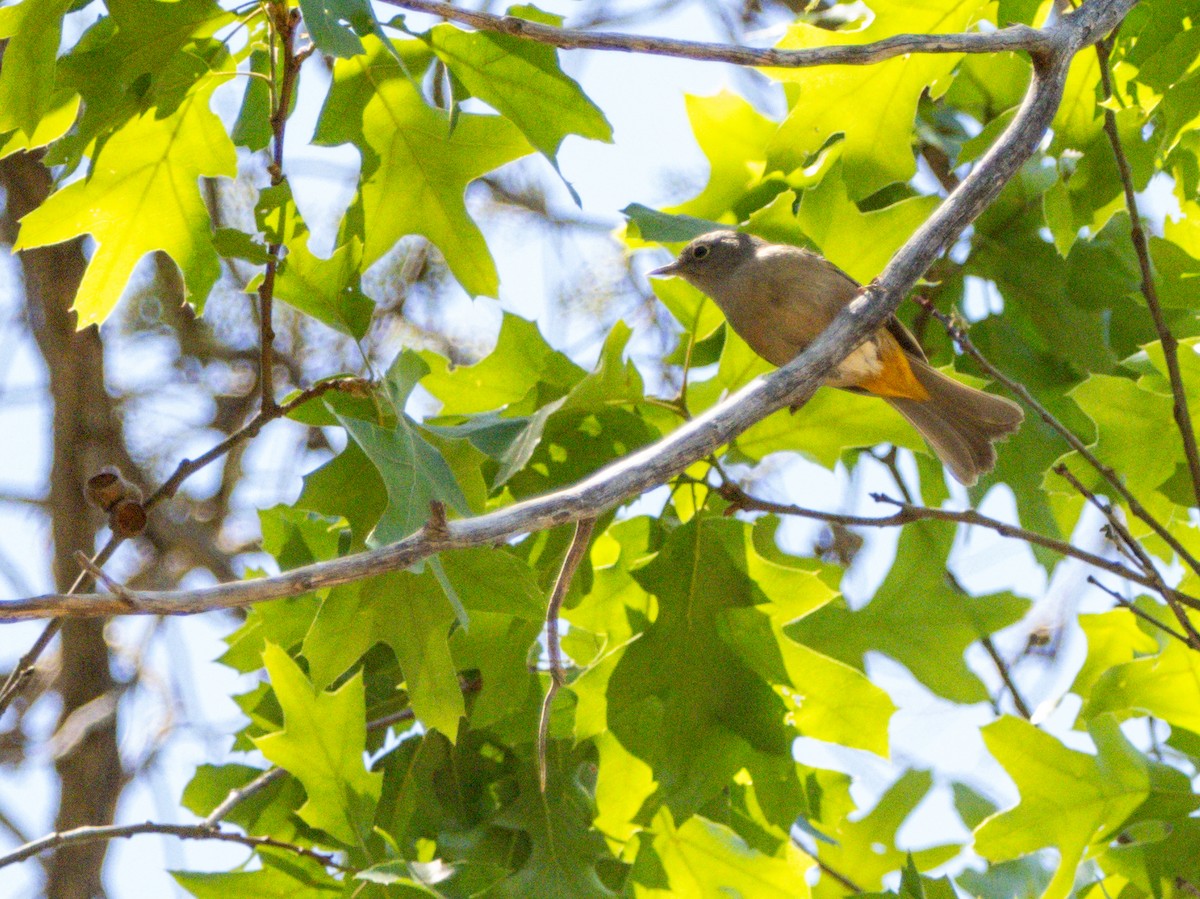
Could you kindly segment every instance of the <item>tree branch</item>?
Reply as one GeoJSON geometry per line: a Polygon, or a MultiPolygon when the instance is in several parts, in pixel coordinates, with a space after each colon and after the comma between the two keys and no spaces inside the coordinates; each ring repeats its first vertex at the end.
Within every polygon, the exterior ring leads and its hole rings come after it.
{"type": "MultiPolygon", "coordinates": [[[[1191,478],[1196,505],[1200,508],[1200,457],[1188,401],[1178,360],[1178,342],[1165,321],[1155,284],[1148,240],[1142,224],[1130,165],[1122,145],[1117,125],[1116,115],[1109,103],[1104,106],[1104,129],[1109,140],[1120,177],[1131,222],[1131,238],[1139,263],[1141,278],[1141,289],[1162,347],[1173,397],[1173,415],[1183,442],[1184,451],[1191,478]]],[[[1111,101],[1114,95],[1109,65],[1110,51],[1107,41],[1100,41],[1095,45],[1100,65],[1101,82],[1105,100],[1111,101]]]]}
{"type": "Polygon", "coordinates": [[[1148,623],[1191,647],[1191,642],[1189,638],[1141,609],[1124,597],[1102,583],[1094,577],[1089,575],[1087,581],[1113,598],[1117,603],[1148,623]]]}
{"type": "MultiPolygon", "coordinates": [[[[142,614],[186,614],[292,596],[406,567],[424,558],[451,549],[492,544],[523,534],[593,517],[670,479],[776,410],[808,401],[829,370],[880,327],[923,273],[999,193],[1035,151],[1056,112],[1072,56],[1113,29],[1137,0],[1093,0],[1040,33],[1050,50],[1036,58],[1030,87],[1013,121],[967,177],[899,251],[880,274],[803,353],[787,365],[756,380],[659,441],[613,463],[575,485],[479,516],[447,522],[444,532],[427,527],[394,544],[363,553],[301,567],[273,577],[223,584],[197,591],[142,591],[131,593],[142,614]]],[[[0,604],[0,616],[12,619],[129,613],[127,606],[110,595],[68,596],[51,595],[0,604]]]]}
{"type": "Polygon", "coordinates": [[[1135,562],[1141,566],[1145,574],[1153,581],[1155,590],[1162,596],[1188,636],[1188,646],[1194,650],[1200,651],[1200,636],[1175,593],[1164,581],[1149,555],[1117,516],[1111,504],[1103,502],[1090,490],[1062,463],[1054,467],[1055,473],[1067,480],[1075,490],[1103,514],[1109,523],[1111,531],[1130,552],[1135,562]]]}
{"type": "Polygon", "coordinates": [[[1154,517],[1125,485],[1114,470],[1103,462],[1064,424],[1036,399],[1024,385],[1009,377],[988,360],[970,340],[964,329],[926,300],[919,300],[933,318],[938,320],[958,347],[969,356],[993,379],[1000,383],[1037,413],[1039,417],[1060,435],[1069,446],[1091,465],[1125,502],[1133,514],[1144,522],[1179,555],[1182,560],[1196,573],[1200,575],[1200,563],[1165,526],[1154,517]]]}
{"type": "Polygon", "coordinates": [[[799,68],[827,65],[871,65],[908,54],[989,53],[1024,51],[1037,56],[1054,50],[1055,40],[1051,30],[1015,25],[989,33],[904,34],[865,44],[833,46],[804,49],[748,48],[733,45],[556,27],[515,17],[465,9],[435,0],[384,0],[388,5],[429,14],[471,26],[479,30],[512,35],[564,49],[586,49],[627,52],[756,67],[799,68]]]}
{"type": "MultiPolygon", "coordinates": [[[[871,494],[876,501],[898,506],[898,511],[891,516],[871,517],[855,516],[810,509],[794,505],[777,503],[750,496],[735,485],[724,490],[725,498],[741,509],[808,518],[850,527],[897,527],[917,521],[932,520],[985,528],[1005,537],[1049,549],[1062,555],[1074,558],[1127,580],[1156,591],[1160,589],[1161,581],[1153,575],[1140,572],[1057,539],[985,516],[973,509],[959,511],[920,506],[897,500],[882,494],[871,494]]],[[[1200,610],[1200,598],[1173,591],[1183,604],[1200,610]]]]}
{"type": "Polygon", "coordinates": [[[266,836],[253,836],[214,829],[202,824],[183,825],[147,822],[140,824],[79,827],[69,831],[49,834],[0,857],[0,868],[20,862],[46,851],[64,846],[72,846],[148,834],[164,834],[192,840],[213,840],[237,843],[253,849],[275,848],[314,860],[326,867],[342,871],[350,870],[335,860],[333,856],[266,836]]]}

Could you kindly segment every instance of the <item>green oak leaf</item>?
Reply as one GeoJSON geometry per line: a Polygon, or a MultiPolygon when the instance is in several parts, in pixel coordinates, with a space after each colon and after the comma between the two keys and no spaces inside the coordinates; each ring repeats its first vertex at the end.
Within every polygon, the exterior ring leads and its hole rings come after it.
{"type": "MultiPolygon", "coordinates": [[[[248,833],[271,836],[284,840],[293,840],[299,828],[294,814],[305,801],[303,788],[294,777],[280,778],[248,795],[221,819],[242,828],[248,833]]],[[[240,789],[266,773],[263,769],[238,764],[212,765],[199,765],[181,796],[181,804],[200,817],[206,817],[228,798],[231,790],[240,789]]]]}
{"type": "Polygon", "coordinates": [[[303,785],[309,799],[297,814],[308,824],[324,831],[347,846],[360,847],[370,834],[375,805],[379,798],[383,775],[367,772],[363,759],[366,742],[366,723],[362,674],[355,675],[333,693],[317,689],[285,651],[273,644],[268,644],[262,657],[284,716],[283,730],[253,739],[254,743],[267,759],[292,773],[303,785]]]}
{"type": "Polygon", "coordinates": [[[1011,860],[1045,847],[1055,847],[1061,855],[1057,870],[1044,894],[1044,899],[1064,899],[1070,894],[1078,866],[1092,843],[1110,840],[1113,831],[1149,796],[1150,782],[1145,758],[1124,738],[1113,716],[1098,716],[1089,727],[1098,752],[1095,756],[1067,748],[1052,736],[1019,719],[1004,717],[981,729],[986,746],[1014,780],[1021,795],[1020,804],[987,818],[975,831],[975,848],[983,857],[996,861],[1011,860]]]}
{"type": "Polygon", "coordinates": [[[18,4],[0,9],[0,40],[6,40],[0,72],[0,134],[18,130],[28,137],[33,135],[42,119],[55,105],[55,70],[62,29],[62,18],[71,0],[24,0],[18,4]]]}
{"type": "Polygon", "coordinates": [[[241,106],[231,136],[235,144],[257,152],[266,149],[273,135],[271,124],[271,84],[268,79],[271,57],[265,49],[255,49],[250,53],[249,70],[252,76],[247,78],[241,106]]]}
{"type": "MultiPolygon", "coordinates": [[[[1137,618],[1125,609],[1114,609],[1104,613],[1080,615],[1078,621],[1087,641],[1088,650],[1087,655],[1071,687],[1071,691],[1086,700],[1090,698],[1092,690],[1108,671],[1134,660],[1136,656],[1152,653],[1159,648],[1159,643],[1139,626],[1137,618]]],[[[1088,720],[1081,715],[1081,724],[1088,720]]]]}
{"type": "Polygon", "coordinates": [[[70,89],[59,89],[50,101],[50,108],[41,118],[37,127],[29,134],[19,129],[4,135],[0,132],[0,160],[19,151],[27,151],[47,146],[67,133],[74,123],[81,105],[81,97],[70,89]]]}
{"type": "Polygon", "coordinates": [[[880,892],[860,894],[861,899],[957,899],[957,894],[949,877],[936,880],[922,876],[918,870],[910,853],[906,865],[901,872],[901,882],[897,892],[880,892]]]}
{"type": "Polygon", "coordinates": [[[986,688],[963,660],[966,649],[981,638],[1018,621],[1028,608],[1028,601],[1006,593],[977,598],[961,594],[947,585],[940,561],[948,557],[955,531],[941,523],[919,522],[904,527],[895,561],[886,580],[867,605],[853,611],[842,602],[834,602],[790,626],[787,632],[793,638],[850,665],[862,668],[866,652],[876,649],[906,666],[916,678],[936,693],[959,703],[986,701],[986,688]]]}
{"type": "Polygon", "coordinates": [[[356,442],[350,440],[341,453],[304,477],[304,488],[296,502],[296,507],[346,521],[350,526],[354,546],[358,548],[365,546],[367,537],[378,521],[387,505],[387,494],[384,482],[378,470],[356,442]]]}
{"type": "Polygon", "coordinates": [[[251,235],[237,229],[225,227],[216,229],[213,239],[214,247],[220,256],[229,259],[240,259],[255,265],[266,265],[270,258],[267,248],[251,235]]]}
{"type": "Polygon", "coordinates": [[[636,365],[625,357],[625,350],[633,334],[632,329],[623,321],[618,321],[613,326],[603,344],[594,370],[574,384],[561,407],[562,412],[581,411],[600,411],[610,406],[624,403],[636,407],[645,397],[644,382],[636,365]]]}
{"type": "Polygon", "coordinates": [[[493,826],[512,831],[523,831],[528,837],[530,849],[522,866],[486,894],[497,899],[559,899],[568,895],[574,899],[614,899],[617,894],[608,889],[596,874],[596,861],[608,857],[604,841],[590,825],[593,813],[589,797],[580,784],[576,771],[581,761],[565,741],[554,741],[548,748],[548,776],[546,792],[540,792],[537,773],[531,761],[523,763],[515,773],[516,798],[498,812],[492,822],[493,826]]]}
{"type": "MultiPolygon", "coordinates": [[[[588,674],[575,683],[575,691],[603,689],[608,728],[627,750],[651,765],[663,799],[679,819],[696,812],[717,794],[737,771],[791,757],[786,705],[771,682],[730,643],[731,613],[753,614],[763,596],[746,570],[747,564],[766,573],[771,566],[746,557],[745,543],[748,526],[739,522],[696,518],[672,532],[655,558],[631,573],[638,586],[657,599],[658,612],[653,621],[640,624],[640,638],[623,642],[620,652],[587,683],[588,674]]],[[[800,592],[810,603],[826,601],[829,591],[811,581],[806,571],[771,570],[769,574],[809,588],[800,592]]],[[[637,604],[644,604],[636,591],[628,595],[637,604]]],[[[799,809],[790,809],[785,816],[792,821],[799,809]]],[[[781,677],[787,673],[780,665],[772,673],[781,677]]],[[[784,683],[783,688],[801,690],[803,686],[784,683]]]]}
{"type": "MultiPolygon", "coordinates": [[[[743,529],[745,576],[771,601],[748,608],[727,608],[719,631],[724,641],[736,648],[743,660],[770,683],[778,685],[790,708],[793,724],[802,735],[887,756],[888,749],[888,722],[896,708],[886,694],[859,671],[792,640],[784,632],[786,625],[824,606],[837,595],[816,572],[787,566],[761,557],[753,545],[751,529],[743,529]]],[[[735,559],[741,554],[736,546],[728,550],[735,559]]]]}
{"type": "Polygon", "coordinates": [[[1097,53],[1080,53],[1073,57],[1061,100],[1051,126],[1055,134],[1054,149],[1068,148],[1083,150],[1100,131],[1103,125],[1103,118],[1097,100],[1097,90],[1100,80],[1099,60],[1097,53]]]}
{"type": "Polygon", "coordinates": [[[774,452],[787,451],[798,452],[832,470],[847,449],[864,448],[886,443],[921,452],[930,452],[922,438],[893,408],[873,397],[851,394],[823,387],[801,408],[794,413],[786,409],[775,413],[754,425],[736,439],[736,450],[748,458],[759,461],[774,452]]]}
{"type": "Polygon", "coordinates": [[[221,873],[187,872],[175,871],[170,874],[180,886],[197,899],[228,899],[233,896],[243,899],[333,899],[344,894],[343,884],[329,875],[317,862],[291,855],[289,860],[280,859],[276,864],[264,864],[263,868],[252,871],[236,871],[221,873]]]}
{"type": "Polygon", "coordinates": [[[863,284],[876,277],[895,253],[938,207],[938,197],[912,197],[869,212],[860,212],[849,196],[848,183],[842,175],[849,177],[848,163],[844,162],[832,165],[819,184],[803,193],[796,219],[804,233],[827,258],[863,284]]]}
{"type": "MultiPolygon", "coordinates": [[[[1173,725],[1200,732],[1200,655],[1179,641],[1169,640],[1159,654],[1117,664],[1101,674],[1094,684],[1080,715],[1082,721],[1087,722],[1099,715],[1111,713],[1119,720],[1137,716],[1152,715],[1173,725]]],[[[1111,614],[1126,614],[1122,609],[1111,614]]],[[[1161,614],[1169,618],[1164,608],[1161,614]]]]}
{"type": "MultiPolygon", "coordinates": [[[[911,145],[918,101],[927,88],[935,98],[945,90],[958,55],[910,55],[869,66],[823,66],[806,69],[768,69],[768,74],[790,86],[791,111],[768,146],[768,168],[789,173],[799,168],[835,134],[843,134],[845,175],[856,201],[895,181],[906,181],[917,171],[911,145]],[[847,109],[854,109],[854,116],[846,116],[847,109]]],[[[914,6],[902,0],[874,0],[870,6],[874,15],[870,25],[857,31],[831,31],[802,23],[793,24],[778,47],[789,49],[864,43],[902,33],[932,34],[964,31],[980,15],[985,0],[942,0],[914,6]]]]}
{"type": "Polygon", "coordinates": [[[448,573],[452,582],[458,588],[470,615],[470,629],[456,628],[450,639],[451,652],[457,669],[478,671],[480,688],[471,698],[467,711],[471,727],[477,730],[486,728],[498,732],[500,723],[515,715],[513,740],[525,740],[535,727],[541,696],[537,674],[530,671],[530,655],[539,651],[538,640],[544,628],[540,619],[526,618],[507,613],[481,611],[473,606],[473,599],[491,593],[491,587],[502,584],[503,569],[493,571],[494,578],[487,587],[479,587],[475,593],[466,592],[457,582],[452,568],[448,573]]]}
{"type": "MultiPolygon", "coordinates": [[[[986,127],[980,136],[992,131],[985,143],[989,146],[997,135],[993,128],[998,119],[1009,120],[1009,110],[1014,110],[1021,100],[1028,82],[1031,66],[1026,56],[1014,53],[969,54],[960,61],[954,81],[944,95],[944,102],[974,117],[986,127]]],[[[969,160],[961,154],[957,160],[960,164],[969,160]]],[[[1039,6],[1043,0],[1031,0],[1039,6]]]]}
{"type": "MultiPolygon", "coordinates": [[[[423,883],[413,879],[414,873],[408,862],[396,860],[378,864],[356,874],[355,879],[386,886],[388,890],[387,895],[399,899],[442,899],[444,893],[435,891],[423,883]]],[[[442,873],[439,865],[438,874],[442,873]]]]}
{"type": "Polygon", "coordinates": [[[1011,899],[1028,896],[1042,896],[1053,875],[1053,871],[1047,869],[1036,854],[1013,860],[988,864],[983,871],[967,870],[956,877],[956,883],[968,892],[970,896],[980,899],[1011,899]]]}
{"type": "MultiPolygon", "coordinates": [[[[288,649],[299,644],[310,627],[322,601],[312,593],[253,605],[249,608],[241,625],[224,639],[229,648],[218,661],[245,673],[261,668],[262,653],[267,641],[288,649]]],[[[281,505],[260,511],[259,516],[263,550],[273,556],[282,571],[334,558],[338,553],[338,534],[328,523],[301,510],[281,505]]]]}
{"type": "MultiPolygon", "coordinates": [[[[274,297],[357,340],[366,335],[375,305],[361,290],[362,248],[357,238],[351,238],[349,242],[337,249],[329,259],[318,258],[308,250],[307,241],[291,243],[276,276],[274,297]]],[[[260,280],[261,275],[247,286],[247,291],[255,289],[260,280]]]]}
{"type": "MultiPolygon", "coordinates": [[[[453,75],[471,94],[490,105],[518,127],[532,145],[553,162],[564,138],[569,134],[607,142],[611,142],[612,130],[604,115],[584,93],[575,81],[562,72],[554,48],[515,36],[487,31],[464,31],[448,23],[435,26],[424,37],[453,75]]],[[[509,15],[526,15],[530,7],[515,7],[509,15]]],[[[560,17],[548,17],[560,24],[560,17]]]]}
{"type": "Polygon", "coordinates": [[[1068,394],[1096,426],[1098,439],[1090,448],[1101,460],[1125,475],[1130,489],[1137,493],[1143,490],[1157,488],[1174,473],[1177,465],[1183,461],[1182,443],[1174,424],[1171,395],[1153,391],[1129,379],[1107,375],[1093,374],[1068,394]],[[1155,453],[1146,453],[1146,446],[1155,446],[1155,453]]]}
{"type": "MultiPolygon", "coordinates": [[[[364,267],[375,263],[405,235],[422,234],[438,247],[455,277],[471,295],[497,296],[498,274],[481,232],[467,212],[463,195],[469,182],[533,150],[516,126],[504,117],[462,113],[452,125],[449,113],[428,105],[416,84],[378,41],[371,37],[364,42],[369,53],[336,63],[333,87],[326,102],[317,131],[319,143],[356,142],[365,159],[359,203],[361,207],[364,267]]],[[[400,51],[406,60],[412,58],[411,42],[401,42],[400,51]]]]}
{"type": "MultiPolygon", "coordinates": [[[[178,0],[166,4],[153,0],[113,0],[106,4],[110,15],[98,19],[57,66],[57,84],[79,94],[83,100],[83,113],[76,128],[48,151],[46,164],[65,164],[73,170],[83,154],[93,155],[93,141],[102,141],[141,113],[154,109],[162,119],[172,114],[184,100],[199,90],[207,98],[211,80],[232,77],[237,61],[216,34],[235,20],[233,14],[222,10],[214,0],[178,0]]],[[[239,56],[260,37],[265,44],[265,25],[260,16],[249,23],[250,40],[239,56]]]]}
{"type": "Polygon", "coordinates": [[[672,214],[658,211],[637,203],[631,203],[622,209],[621,213],[628,218],[626,236],[631,245],[636,245],[636,239],[661,243],[684,243],[702,234],[725,227],[718,222],[686,215],[672,214]]]}
{"type": "MultiPolygon", "coordinates": [[[[837,871],[854,871],[854,883],[862,889],[879,890],[885,874],[905,868],[910,856],[896,847],[898,830],[928,793],[934,781],[929,772],[911,769],[900,776],[886,791],[869,813],[853,821],[837,807],[841,802],[830,803],[830,814],[824,814],[818,823],[832,842],[818,841],[818,860],[837,871]]],[[[959,845],[951,844],[932,847],[910,854],[920,868],[927,869],[943,863],[958,853],[959,845]]],[[[845,896],[845,888],[828,877],[822,877],[813,893],[819,899],[845,896]]]]}
{"type": "Polygon", "coordinates": [[[391,646],[402,669],[413,710],[421,722],[454,740],[466,708],[448,643],[449,631],[457,616],[436,576],[428,569],[421,574],[401,571],[331,588],[304,641],[303,653],[310,664],[314,685],[329,685],[360,658],[374,644],[381,641],[391,646]]]}
{"type": "Polygon", "coordinates": [[[713,896],[735,896],[768,899],[807,899],[811,894],[805,876],[816,863],[791,841],[784,842],[778,854],[773,856],[754,850],[736,833],[728,827],[696,815],[677,825],[668,808],[659,810],[643,838],[658,865],[649,864],[640,856],[632,874],[639,886],[637,895],[697,899],[713,896]]]}
{"type": "Polygon", "coordinates": [[[314,43],[322,53],[337,57],[347,58],[366,52],[358,35],[378,34],[383,37],[369,0],[299,0],[304,23],[314,43]]]}
{"type": "Polygon", "coordinates": [[[471,513],[469,505],[446,460],[423,436],[420,427],[399,407],[394,427],[385,428],[368,421],[337,413],[338,421],[376,467],[388,497],[388,504],[368,540],[369,544],[380,545],[394,542],[414,532],[429,519],[431,502],[438,501],[464,515],[471,513]]]}
{"type": "Polygon", "coordinates": [[[713,336],[725,321],[723,314],[715,302],[680,278],[655,279],[650,283],[655,294],[680,325],[688,332],[695,341],[701,342],[713,336]]]}
{"type": "Polygon", "coordinates": [[[1200,840],[1200,821],[1193,816],[1200,801],[1186,773],[1152,758],[1146,758],[1150,776],[1151,795],[1123,824],[1118,838],[1110,842],[1097,859],[1103,870],[1121,873],[1149,895],[1169,896],[1182,879],[1192,882],[1200,875],[1200,856],[1194,850],[1200,840]]]}
{"type": "Polygon", "coordinates": [[[232,143],[218,117],[209,110],[209,98],[215,82],[189,95],[170,116],[159,119],[153,110],[131,120],[112,135],[95,157],[89,177],[72,183],[53,194],[44,204],[24,217],[14,249],[46,246],[88,234],[97,242],[73,306],[78,313],[78,327],[101,323],[110,314],[140,259],[157,249],[166,252],[179,265],[187,292],[196,306],[201,306],[220,273],[220,262],[213,244],[209,213],[199,186],[199,178],[236,175],[236,157],[232,143]]]}
{"type": "Polygon", "coordinates": [[[1043,5],[1041,0],[999,0],[996,18],[996,23],[1002,27],[1017,23],[1026,24],[1033,24],[1035,16],[1043,5]]]}
{"type": "MultiPolygon", "coordinates": [[[[693,219],[724,222],[727,226],[737,221],[743,210],[730,214],[762,176],[767,164],[765,146],[778,127],[778,123],[764,116],[746,99],[728,90],[709,97],[685,96],[685,105],[694,135],[710,166],[709,181],[702,192],[689,201],[664,211],[693,219]]],[[[689,239],[681,235],[671,238],[646,236],[649,240],[689,239]]]]}
{"type": "Polygon", "coordinates": [[[524,399],[536,385],[546,385],[544,399],[548,401],[565,395],[571,387],[585,376],[585,371],[546,342],[535,323],[510,313],[503,317],[497,344],[493,351],[474,365],[453,366],[443,357],[431,352],[421,354],[432,371],[421,380],[421,385],[443,403],[442,414],[469,415],[505,408],[524,399]]]}
{"type": "Polygon", "coordinates": [[[604,730],[591,738],[598,754],[598,760],[594,798],[597,813],[592,826],[604,836],[610,850],[619,857],[635,857],[638,851],[635,838],[642,828],[636,821],[646,801],[658,787],[651,766],[626,749],[610,731],[604,730]]]}

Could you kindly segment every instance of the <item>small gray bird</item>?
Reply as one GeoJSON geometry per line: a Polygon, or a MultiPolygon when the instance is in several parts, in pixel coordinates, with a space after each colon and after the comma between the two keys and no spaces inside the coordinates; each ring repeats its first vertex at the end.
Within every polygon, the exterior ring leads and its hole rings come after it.
{"type": "MultiPolygon", "coordinates": [[[[723,230],[704,234],[687,245],[674,262],[653,271],[650,275],[678,275],[713,299],[723,311],[731,327],[764,359],[781,367],[805,349],[859,293],[860,285],[823,257],[799,247],[772,244],[751,235],[723,230]]],[[[1014,402],[964,385],[931,367],[913,335],[893,315],[875,335],[848,355],[826,379],[826,385],[882,397],[915,427],[957,480],[969,487],[995,466],[996,455],[992,442],[1014,432],[1024,420],[1022,410],[1014,402]]]]}

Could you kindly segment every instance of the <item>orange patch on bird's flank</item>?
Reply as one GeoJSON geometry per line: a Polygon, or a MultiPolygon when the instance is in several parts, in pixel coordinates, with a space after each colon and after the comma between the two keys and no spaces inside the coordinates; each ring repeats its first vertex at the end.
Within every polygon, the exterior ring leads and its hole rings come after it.
{"type": "Polygon", "coordinates": [[[909,399],[923,402],[930,400],[930,395],[914,374],[906,353],[898,346],[885,344],[883,366],[877,375],[859,382],[855,385],[877,396],[909,399]]]}

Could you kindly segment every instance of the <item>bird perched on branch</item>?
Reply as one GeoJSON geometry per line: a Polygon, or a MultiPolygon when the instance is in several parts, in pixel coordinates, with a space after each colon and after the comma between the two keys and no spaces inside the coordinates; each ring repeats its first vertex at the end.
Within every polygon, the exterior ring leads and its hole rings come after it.
{"type": "MultiPolygon", "coordinates": [[[[807,347],[859,293],[860,285],[824,257],[799,247],[773,244],[748,234],[722,230],[704,234],[687,245],[674,262],[652,271],[650,275],[678,275],[713,299],[722,310],[731,326],[757,354],[778,367],[786,364],[807,347]]],[[[1024,419],[1019,405],[961,383],[931,367],[913,335],[893,315],[873,336],[850,353],[826,378],[827,385],[883,398],[920,432],[928,444],[957,480],[970,487],[996,464],[994,441],[1014,432],[1024,419]]]]}

